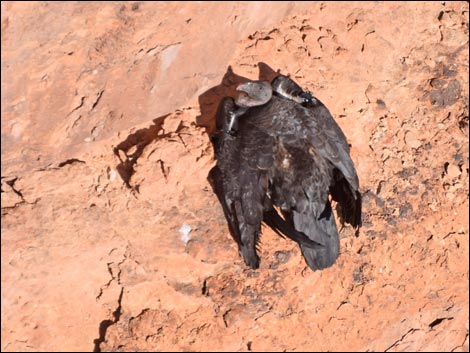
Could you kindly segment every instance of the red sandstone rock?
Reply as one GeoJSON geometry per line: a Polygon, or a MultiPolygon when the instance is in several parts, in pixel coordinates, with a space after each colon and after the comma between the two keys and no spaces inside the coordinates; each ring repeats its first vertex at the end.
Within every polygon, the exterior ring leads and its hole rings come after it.
{"type": "Polygon", "coordinates": [[[468,351],[468,207],[469,178],[468,129],[468,4],[464,2],[438,3],[149,3],[145,2],[75,3],[2,3],[2,351],[117,351],[148,350],[236,351],[285,350],[468,351]],[[335,266],[321,272],[309,271],[296,244],[263,228],[260,270],[247,270],[228,231],[222,210],[205,177],[215,161],[208,134],[214,127],[213,113],[220,98],[233,91],[239,77],[258,79],[260,68],[263,78],[270,78],[277,69],[314,93],[328,107],[352,144],[351,153],[359,174],[364,203],[364,225],[357,239],[349,227],[342,231],[341,254],[335,266]],[[182,240],[179,230],[184,223],[192,227],[188,242],[182,240]]]}

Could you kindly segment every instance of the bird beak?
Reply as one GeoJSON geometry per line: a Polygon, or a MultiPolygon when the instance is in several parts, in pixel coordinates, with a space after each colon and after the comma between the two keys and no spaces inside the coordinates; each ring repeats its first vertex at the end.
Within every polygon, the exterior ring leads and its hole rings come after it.
{"type": "Polygon", "coordinates": [[[252,82],[248,82],[241,84],[236,87],[236,91],[238,91],[248,93],[250,90],[251,85],[252,87],[252,82]]]}

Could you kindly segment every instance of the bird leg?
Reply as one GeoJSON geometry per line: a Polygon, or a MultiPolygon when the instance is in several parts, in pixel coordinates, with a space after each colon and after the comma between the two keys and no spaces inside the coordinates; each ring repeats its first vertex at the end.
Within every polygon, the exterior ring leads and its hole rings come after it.
{"type": "Polygon", "coordinates": [[[238,128],[238,118],[245,113],[248,109],[249,108],[243,108],[241,107],[236,110],[232,111],[228,113],[229,116],[229,120],[225,130],[223,131],[226,133],[232,135],[235,133],[238,128]]]}

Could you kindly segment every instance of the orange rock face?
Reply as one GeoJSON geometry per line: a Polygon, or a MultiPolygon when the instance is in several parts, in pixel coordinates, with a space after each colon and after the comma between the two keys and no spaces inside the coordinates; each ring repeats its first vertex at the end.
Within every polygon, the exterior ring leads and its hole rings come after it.
{"type": "Polygon", "coordinates": [[[468,351],[469,288],[468,11],[468,2],[398,3],[183,3],[173,2],[39,3],[2,2],[2,115],[1,126],[2,168],[1,177],[2,351],[135,351],[139,350],[206,351],[318,350],[325,351],[468,351]],[[260,270],[247,269],[231,237],[220,205],[206,178],[214,162],[209,136],[214,127],[214,112],[221,97],[233,94],[236,84],[245,79],[272,78],[277,70],[291,77],[325,103],[348,138],[363,192],[363,226],[357,238],[349,226],[341,231],[341,253],[336,265],[322,272],[311,272],[303,261],[297,245],[263,228],[260,270]]]}

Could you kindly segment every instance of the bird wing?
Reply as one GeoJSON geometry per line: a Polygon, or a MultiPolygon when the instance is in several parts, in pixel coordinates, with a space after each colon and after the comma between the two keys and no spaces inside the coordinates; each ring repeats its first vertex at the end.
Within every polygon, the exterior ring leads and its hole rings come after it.
{"type": "Polygon", "coordinates": [[[246,115],[239,122],[239,130],[235,136],[224,132],[233,112],[237,108],[232,98],[225,98],[220,104],[217,112],[216,121],[218,131],[214,139],[215,155],[218,163],[209,174],[210,181],[222,205],[232,236],[236,240],[245,261],[250,267],[255,268],[259,267],[259,258],[256,253],[256,248],[263,219],[263,207],[268,187],[267,170],[272,164],[272,142],[269,136],[258,130],[252,130],[243,123],[250,119],[246,115]]]}
{"type": "Polygon", "coordinates": [[[308,108],[299,107],[297,108],[303,112],[298,114],[306,128],[309,140],[321,156],[322,156],[334,166],[334,175],[330,189],[332,197],[338,204],[337,210],[342,224],[346,222],[357,228],[361,225],[361,196],[358,190],[359,186],[359,180],[352,160],[350,156],[350,149],[345,136],[341,129],[331,115],[327,108],[318,100],[316,105],[308,108]]]}
{"type": "Polygon", "coordinates": [[[337,203],[337,211],[342,225],[346,222],[358,229],[362,223],[362,200],[359,191],[359,180],[352,160],[350,156],[350,149],[345,136],[325,106],[320,102],[317,108],[312,108],[308,109],[314,114],[315,119],[308,119],[307,124],[312,127],[316,124],[314,120],[318,121],[316,129],[312,128],[312,131],[323,131],[317,141],[319,146],[325,147],[318,150],[338,169],[334,171],[334,181],[331,186],[330,190],[332,197],[337,203]]]}
{"type": "Polygon", "coordinates": [[[308,138],[317,151],[335,167],[340,170],[354,191],[358,190],[359,184],[358,177],[352,160],[350,156],[350,149],[345,136],[341,129],[331,115],[327,108],[320,102],[316,106],[308,108],[298,107],[299,112],[299,116],[308,133],[308,138]]]}
{"type": "Polygon", "coordinates": [[[226,97],[219,104],[216,115],[216,132],[212,138],[217,164],[209,171],[208,179],[223,208],[224,214],[227,220],[230,232],[235,241],[239,244],[241,243],[241,237],[234,202],[237,198],[238,190],[239,186],[236,174],[238,170],[238,162],[237,157],[239,149],[239,142],[234,136],[224,133],[230,121],[230,114],[236,107],[232,98],[226,97]]]}

